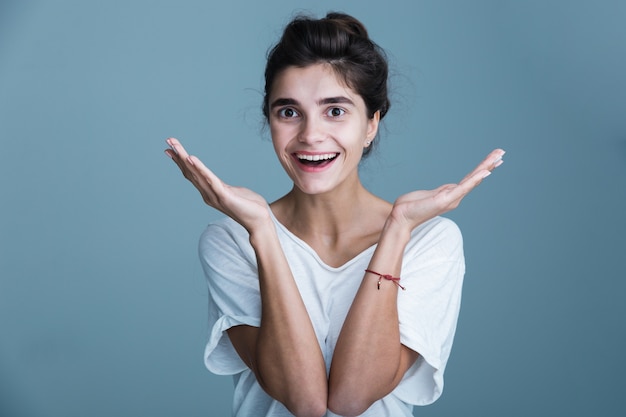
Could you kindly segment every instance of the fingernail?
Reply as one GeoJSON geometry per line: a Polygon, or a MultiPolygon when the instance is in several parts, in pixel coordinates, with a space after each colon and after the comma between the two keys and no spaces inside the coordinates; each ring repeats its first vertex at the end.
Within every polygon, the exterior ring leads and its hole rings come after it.
{"type": "Polygon", "coordinates": [[[494,164],[494,168],[496,168],[500,166],[504,161],[501,159],[497,160],[496,161],[494,164]]]}
{"type": "Polygon", "coordinates": [[[173,159],[173,157],[167,150],[163,152],[166,154],[170,159],[173,159]]]}
{"type": "Polygon", "coordinates": [[[482,178],[484,179],[485,178],[489,176],[490,174],[491,176],[491,171],[486,171],[483,176],[482,178]]]}

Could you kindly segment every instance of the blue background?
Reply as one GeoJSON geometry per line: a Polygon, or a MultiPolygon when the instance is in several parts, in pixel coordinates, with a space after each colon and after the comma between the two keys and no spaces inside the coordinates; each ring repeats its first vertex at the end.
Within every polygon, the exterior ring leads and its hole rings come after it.
{"type": "Polygon", "coordinates": [[[379,150],[363,167],[363,180],[376,193],[390,200],[405,192],[458,180],[495,146],[507,149],[506,163],[450,214],[464,232],[467,262],[463,306],[443,396],[435,405],[415,409],[422,416],[613,416],[623,411],[626,338],[626,114],[626,2],[620,1],[314,1],[162,1],[0,0],[0,415],[13,417],[128,416],[226,416],[230,414],[231,379],[211,375],[203,366],[207,295],[196,253],[197,238],[207,223],[216,217],[163,153],[165,137],[176,136],[226,181],[254,189],[272,201],[291,187],[275,158],[260,113],[264,55],[298,7],[320,16],[328,10],[345,10],[363,21],[376,41],[389,52],[392,69],[393,105],[382,133],[379,150]]]}

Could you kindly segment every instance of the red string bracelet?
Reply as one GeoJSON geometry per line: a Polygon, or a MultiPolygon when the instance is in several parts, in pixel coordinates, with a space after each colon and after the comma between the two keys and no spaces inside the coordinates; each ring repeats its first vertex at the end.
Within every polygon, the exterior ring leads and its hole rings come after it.
{"type": "Polygon", "coordinates": [[[367,269],[365,271],[379,276],[379,279],[377,285],[378,290],[380,290],[381,280],[383,279],[391,281],[396,285],[403,290],[406,290],[406,288],[402,286],[399,282],[400,281],[400,277],[393,277],[392,275],[386,274],[381,274],[377,272],[367,269]]]}

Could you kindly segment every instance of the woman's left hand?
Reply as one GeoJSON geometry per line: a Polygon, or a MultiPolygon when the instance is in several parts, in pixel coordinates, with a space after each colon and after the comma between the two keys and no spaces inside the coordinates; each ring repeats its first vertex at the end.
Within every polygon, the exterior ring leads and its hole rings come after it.
{"type": "Polygon", "coordinates": [[[499,148],[491,152],[480,164],[457,184],[449,184],[443,185],[433,190],[423,190],[411,192],[401,196],[395,201],[389,220],[397,222],[411,230],[418,225],[434,217],[454,209],[459,205],[462,199],[478,185],[486,177],[503,162],[502,157],[505,152],[499,148]]]}

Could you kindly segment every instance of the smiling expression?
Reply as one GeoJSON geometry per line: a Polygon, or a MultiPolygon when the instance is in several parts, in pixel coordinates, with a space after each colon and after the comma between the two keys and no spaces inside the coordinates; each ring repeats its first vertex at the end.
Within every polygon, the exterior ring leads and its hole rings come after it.
{"type": "Polygon", "coordinates": [[[350,88],[339,78],[328,64],[316,64],[305,67],[288,67],[276,77],[269,100],[269,121],[274,148],[281,164],[298,189],[308,194],[319,194],[328,192],[340,187],[356,185],[359,181],[358,176],[358,165],[361,159],[363,150],[374,138],[377,132],[379,117],[377,111],[372,119],[368,118],[365,104],[360,95],[350,88]]]}

